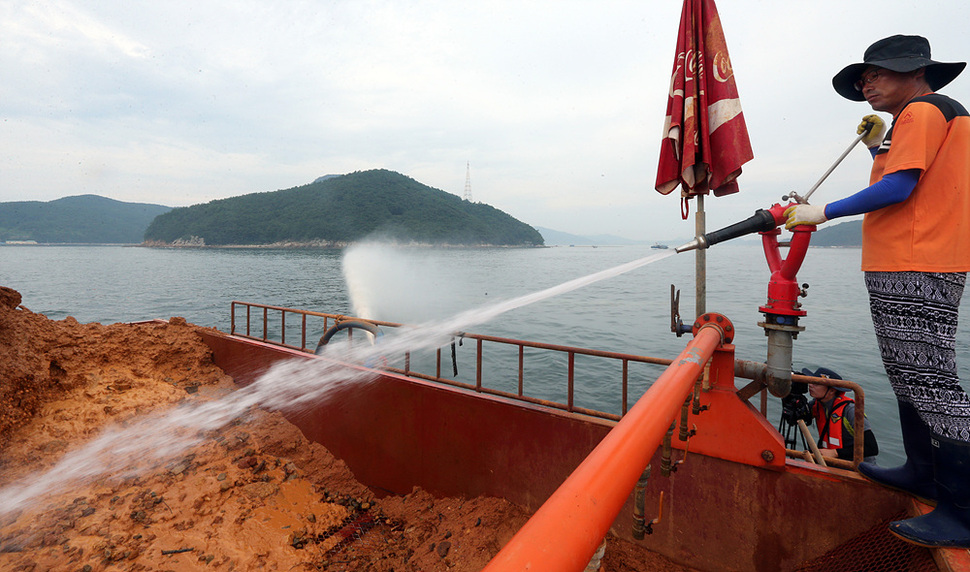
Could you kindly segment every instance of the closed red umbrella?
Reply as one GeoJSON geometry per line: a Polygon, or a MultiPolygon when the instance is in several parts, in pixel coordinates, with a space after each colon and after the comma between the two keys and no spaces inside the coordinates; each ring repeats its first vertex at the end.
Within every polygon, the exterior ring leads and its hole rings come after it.
{"type": "Polygon", "coordinates": [[[724,36],[714,0],[685,0],[683,7],[672,76],[656,183],[656,190],[667,195],[679,185],[684,200],[696,195],[707,195],[712,189],[715,197],[738,192],[736,178],[741,172],[741,166],[753,157],[724,36]]]}
{"type": "MultiPolygon", "coordinates": [[[[698,196],[695,232],[698,236],[705,233],[704,196],[713,190],[715,197],[738,192],[737,178],[743,164],[753,157],[724,36],[714,0],[684,0],[671,82],[655,188],[662,194],[668,194],[680,185],[682,218],[688,219],[688,199],[698,196]]],[[[706,252],[698,248],[695,254],[696,311],[699,316],[706,312],[706,252]]]]}

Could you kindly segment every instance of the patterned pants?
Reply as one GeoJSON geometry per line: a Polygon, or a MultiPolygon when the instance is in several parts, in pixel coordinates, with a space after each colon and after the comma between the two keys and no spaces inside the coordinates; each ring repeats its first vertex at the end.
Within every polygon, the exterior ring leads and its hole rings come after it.
{"type": "Polygon", "coordinates": [[[965,273],[883,272],[865,272],[865,281],[869,293],[872,318],[886,373],[897,399],[913,405],[922,419],[934,433],[964,442],[970,442],[970,400],[960,384],[957,372],[955,346],[959,306],[966,279],[965,273]]]}

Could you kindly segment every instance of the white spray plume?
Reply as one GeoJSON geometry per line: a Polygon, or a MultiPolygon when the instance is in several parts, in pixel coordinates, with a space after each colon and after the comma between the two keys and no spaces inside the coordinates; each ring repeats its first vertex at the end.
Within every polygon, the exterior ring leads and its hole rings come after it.
{"type": "Polygon", "coordinates": [[[448,318],[399,329],[386,335],[375,345],[349,344],[345,342],[328,344],[323,359],[291,360],[277,363],[253,383],[218,400],[191,404],[147,416],[126,427],[109,426],[98,437],[66,455],[51,469],[0,489],[0,517],[25,508],[42,496],[62,492],[69,485],[89,482],[107,476],[130,476],[152,470],[207,438],[209,432],[220,429],[255,406],[282,411],[298,411],[325,400],[336,390],[375,379],[379,372],[346,363],[364,364],[376,358],[401,354],[407,351],[431,350],[449,343],[452,335],[488,321],[506,312],[610,278],[673,255],[673,251],[656,254],[560,284],[547,289],[460,313],[448,318]]]}

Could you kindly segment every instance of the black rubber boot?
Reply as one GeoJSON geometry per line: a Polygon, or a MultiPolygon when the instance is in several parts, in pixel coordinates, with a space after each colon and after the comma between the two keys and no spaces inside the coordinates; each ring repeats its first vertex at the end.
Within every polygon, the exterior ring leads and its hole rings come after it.
{"type": "Polygon", "coordinates": [[[933,448],[935,479],[938,495],[936,508],[929,513],[915,518],[890,523],[890,532],[905,540],[922,546],[935,547],[970,548],[970,485],[970,443],[956,441],[933,435],[933,448]]]}
{"type": "Polygon", "coordinates": [[[903,465],[891,468],[884,468],[872,463],[861,462],[857,469],[862,475],[877,483],[912,494],[920,500],[929,504],[934,504],[937,498],[936,486],[934,482],[933,456],[931,442],[931,431],[921,419],[915,407],[902,401],[898,401],[899,416],[904,448],[907,458],[903,465]]]}

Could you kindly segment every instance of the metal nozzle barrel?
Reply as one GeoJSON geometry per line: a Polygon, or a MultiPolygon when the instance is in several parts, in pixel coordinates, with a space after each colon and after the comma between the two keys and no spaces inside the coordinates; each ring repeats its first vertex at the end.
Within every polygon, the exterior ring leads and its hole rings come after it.
{"type": "Polygon", "coordinates": [[[675,252],[678,253],[696,249],[703,250],[710,246],[706,239],[706,235],[700,235],[693,240],[675,248],[675,252]]]}
{"type": "Polygon", "coordinates": [[[697,249],[705,249],[712,245],[749,234],[757,232],[764,232],[774,229],[777,225],[775,217],[769,210],[759,209],[749,218],[721,229],[704,234],[685,244],[675,248],[676,253],[697,249]]]}

